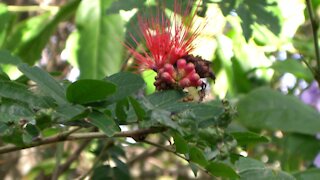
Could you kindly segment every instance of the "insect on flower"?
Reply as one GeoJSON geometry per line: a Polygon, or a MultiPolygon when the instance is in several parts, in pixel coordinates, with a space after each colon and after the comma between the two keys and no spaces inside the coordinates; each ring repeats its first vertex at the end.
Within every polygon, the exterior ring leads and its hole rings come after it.
{"type": "MultiPolygon", "coordinates": [[[[139,51],[133,48],[129,45],[125,45],[136,61],[137,67],[140,71],[151,69],[157,72],[156,80],[154,84],[157,90],[176,89],[182,89],[188,87],[202,87],[206,84],[200,79],[208,77],[215,79],[215,76],[211,70],[209,61],[202,60],[202,58],[198,56],[195,57],[189,53],[195,48],[193,42],[199,35],[201,27],[193,28],[196,15],[196,11],[191,14],[192,6],[192,0],[188,1],[187,7],[183,12],[181,5],[178,0],[174,0],[174,11],[169,19],[159,5],[159,7],[155,16],[148,17],[138,16],[140,35],[145,40],[145,48],[139,51]]],[[[136,38],[132,36],[133,40],[139,47],[140,45],[136,38]]],[[[196,8],[199,9],[199,3],[196,8]]]]}

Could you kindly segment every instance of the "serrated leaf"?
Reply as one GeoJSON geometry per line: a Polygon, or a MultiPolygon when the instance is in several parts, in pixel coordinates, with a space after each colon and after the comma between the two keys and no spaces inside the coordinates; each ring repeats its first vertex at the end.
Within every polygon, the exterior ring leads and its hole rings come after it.
{"type": "Polygon", "coordinates": [[[207,170],[213,175],[218,177],[222,177],[236,179],[240,177],[231,167],[223,163],[219,162],[210,162],[206,167],[207,170]]]}
{"type": "Polygon", "coordinates": [[[116,92],[116,86],[112,83],[106,81],[100,80],[96,80],[82,79],[84,80],[79,80],[69,85],[67,89],[66,96],[69,102],[80,104],[92,103],[93,102],[104,100],[109,96],[115,92],[116,92]]]}
{"type": "Polygon", "coordinates": [[[22,64],[18,66],[18,69],[26,76],[31,80],[37,83],[38,87],[47,95],[50,96],[57,101],[58,104],[66,104],[67,102],[65,97],[65,93],[63,87],[51,76],[48,73],[41,69],[37,67],[30,67],[26,64],[22,64]]]}
{"type": "Polygon", "coordinates": [[[256,128],[275,130],[281,130],[285,132],[295,132],[305,134],[314,135],[320,132],[320,114],[316,110],[309,106],[303,103],[298,99],[296,97],[282,94],[269,88],[262,87],[252,91],[239,101],[238,105],[239,121],[249,127],[256,128]]]}
{"type": "Polygon", "coordinates": [[[119,127],[112,118],[102,113],[97,111],[92,111],[88,116],[90,123],[97,127],[101,130],[109,137],[111,137],[116,133],[120,131],[120,129],[119,127]]]}

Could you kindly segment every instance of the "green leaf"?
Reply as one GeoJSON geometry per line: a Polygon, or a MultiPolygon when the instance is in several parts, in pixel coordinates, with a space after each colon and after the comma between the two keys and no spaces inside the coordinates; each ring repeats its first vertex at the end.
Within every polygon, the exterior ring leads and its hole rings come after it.
{"type": "Polygon", "coordinates": [[[231,167],[223,163],[219,162],[210,162],[206,167],[207,170],[213,175],[219,177],[224,177],[229,178],[236,179],[240,177],[231,167]]]}
{"type": "Polygon", "coordinates": [[[147,98],[151,104],[153,104],[154,107],[152,108],[167,108],[171,105],[177,101],[182,99],[185,95],[183,92],[179,91],[171,90],[167,90],[169,91],[162,91],[154,93],[148,96],[147,97],[147,98]]]}
{"type": "Polygon", "coordinates": [[[8,51],[4,50],[0,50],[0,64],[6,64],[17,65],[21,63],[22,63],[21,59],[13,55],[8,51]]]}
{"type": "Polygon", "coordinates": [[[21,103],[17,103],[12,101],[4,101],[6,102],[2,102],[0,108],[0,121],[5,122],[17,122],[21,120],[22,119],[31,119],[34,115],[34,114],[30,108],[25,104],[21,103]]]}
{"type": "Polygon", "coordinates": [[[10,27],[10,23],[13,18],[12,14],[9,12],[6,4],[0,3],[0,35],[0,48],[1,48],[7,37],[9,32],[10,27]]]}
{"type": "Polygon", "coordinates": [[[295,178],[286,172],[273,170],[269,168],[266,168],[263,163],[253,159],[249,158],[245,158],[241,157],[236,163],[236,166],[239,172],[240,178],[241,179],[257,179],[255,178],[259,177],[259,180],[282,179],[280,180],[294,180],[295,178]]]}
{"type": "Polygon", "coordinates": [[[100,166],[94,169],[92,177],[92,179],[96,180],[111,179],[113,178],[113,174],[112,169],[109,165],[103,165],[101,166],[100,166]]]}
{"type": "Polygon", "coordinates": [[[238,12],[240,19],[241,17],[241,25],[243,33],[244,36],[246,41],[249,41],[253,33],[252,29],[252,25],[254,22],[254,18],[253,20],[252,14],[248,8],[247,6],[240,6],[237,10],[237,14],[238,12]]]}
{"type": "Polygon", "coordinates": [[[30,135],[33,137],[36,137],[40,135],[40,133],[38,129],[35,125],[28,123],[25,128],[25,131],[30,135]]]}
{"type": "Polygon", "coordinates": [[[265,143],[269,142],[269,139],[267,137],[251,132],[232,132],[231,135],[237,140],[237,144],[243,146],[243,145],[247,145],[255,143],[265,143]]]}
{"type": "Polygon", "coordinates": [[[279,18],[269,9],[272,8],[274,9],[278,7],[274,5],[277,3],[270,3],[266,0],[254,0],[256,1],[248,0],[244,0],[244,1],[240,3],[236,10],[237,13],[241,19],[241,28],[242,26],[244,36],[247,42],[251,37],[252,35],[252,25],[255,23],[266,26],[269,30],[270,30],[276,35],[280,34],[281,28],[279,18]]]}
{"type": "Polygon", "coordinates": [[[21,129],[13,128],[7,133],[5,133],[5,134],[1,136],[1,140],[5,143],[10,143],[14,144],[18,146],[23,146],[24,144],[22,136],[23,135],[21,131],[19,130],[21,129]]]}
{"type": "Polygon", "coordinates": [[[121,73],[117,73],[111,76],[106,78],[106,80],[111,82],[115,84],[117,87],[117,92],[110,97],[109,96],[108,100],[113,102],[116,101],[123,99],[131,95],[139,90],[144,86],[144,82],[142,78],[138,75],[128,72],[119,72],[121,73]]]}
{"type": "Polygon", "coordinates": [[[310,82],[313,80],[313,76],[312,72],[299,61],[298,60],[288,59],[289,60],[281,61],[277,61],[270,67],[282,74],[285,73],[290,73],[294,75],[298,78],[300,78],[310,82]]]}
{"type": "Polygon", "coordinates": [[[47,95],[50,96],[57,101],[58,104],[63,104],[67,103],[65,96],[65,93],[63,87],[51,76],[48,73],[41,69],[37,67],[30,67],[26,64],[22,64],[18,67],[21,72],[31,80],[37,83],[38,87],[47,95]]]}
{"type": "Polygon", "coordinates": [[[67,103],[69,104],[64,104],[60,106],[59,105],[56,109],[56,112],[64,118],[68,120],[75,120],[76,117],[82,114],[86,111],[86,108],[81,105],[74,105],[67,103]]]}
{"type": "Polygon", "coordinates": [[[101,130],[109,137],[113,136],[116,133],[120,131],[120,129],[119,127],[112,118],[102,113],[97,111],[93,111],[93,112],[89,114],[88,118],[90,119],[90,123],[97,127],[101,130]]]}
{"type": "Polygon", "coordinates": [[[57,14],[50,18],[49,14],[45,14],[32,18],[28,19],[20,24],[13,34],[8,40],[7,48],[23,59],[23,61],[29,64],[29,65],[33,65],[41,56],[42,51],[46,45],[59,23],[69,17],[74,13],[78,6],[81,0],[74,0],[64,6],[59,10],[57,14]]]}
{"type": "Polygon", "coordinates": [[[300,172],[295,173],[293,174],[296,179],[299,180],[308,180],[319,179],[320,177],[320,169],[307,169],[307,170],[300,172]]]}
{"type": "Polygon", "coordinates": [[[257,128],[275,130],[281,130],[287,132],[296,132],[298,133],[314,135],[320,132],[320,116],[318,112],[310,106],[306,105],[294,96],[284,95],[279,92],[272,90],[269,88],[258,88],[247,95],[239,101],[238,105],[239,121],[245,125],[252,128],[257,128]]]}
{"type": "Polygon", "coordinates": [[[127,113],[129,109],[129,103],[127,98],[125,99],[124,99],[120,101],[119,100],[116,104],[115,112],[116,110],[116,116],[119,120],[123,122],[126,121],[127,117],[127,113]]]}
{"type": "Polygon", "coordinates": [[[202,166],[202,167],[206,167],[208,164],[208,162],[205,157],[203,152],[199,148],[192,146],[190,149],[189,153],[190,159],[190,161],[194,162],[202,166]]]}
{"type": "Polygon", "coordinates": [[[113,1],[97,0],[94,1],[90,0],[82,0],[76,15],[76,23],[79,35],[78,44],[78,49],[74,49],[76,54],[77,59],[80,70],[80,78],[99,79],[115,73],[119,71],[123,61],[123,46],[121,42],[123,38],[123,22],[120,15],[116,14],[111,15],[107,15],[107,10],[113,1]]]}
{"type": "Polygon", "coordinates": [[[181,136],[177,133],[174,133],[173,136],[176,149],[176,152],[183,154],[185,154],[189,152],[189,149],[187,141],[181,136]]]}
{"type": "Polygon", "coordinates": [[[159,109],[156,109],[152,111],[151,114],[150,126],[155,126],[159,123],[160,124],[171,128],[180,132],[181,132],[181,130],[180,126],[176,122],[171,119],[171,113],[168,111],[163,110],[159,109]]]}
{"type": "Polygon", "coordinates": [[[306,135],[293,133],[289,133],[291,134],[286,134],[283,138],[279,139],[278,138],[277,145],[282,151],[280,156],[279,157],[281,161],[281,166],[284,170],[292,172],[295,171],[299,171],[301,167],[301,164],[307,162],[313,162],[315,157],[316,157],[319,152],[320,147],[320,143],[318,139],[314,136],[310,135],[306,135]]]}
{"type": "Polygon", "coordinates": [[[131,97],[129,97],[129,100],[133,108],[138,119],[139,120],[143,120],[146,114],[145,110],[143,109],[141,105],[138,101],[131,97]]]}
{"type": "Polygon", "coordinates": [[[50,107],[50,104],[47,103],[43,98],[44,97],[37,96],[27,89],[27,87],[11,81],[4,81],[6,82],[0,81],[0,96],[3,97],[16,100],[16,101],[20,101],[30,105],[32,107],[41,107],[46,108],[50,107]]]}
{"type": "Polygon", "coordinates": [[[105,100],[105,99],[116,91],[116,86],[113,84],[109,82],[101,80],[96,80],[82,79],[84,80],[79,80],[69,85],[67,89],[66,96],[69,102],[75,103],[78,104],[83,104],[90,103],[98,101],[105,100]]]}

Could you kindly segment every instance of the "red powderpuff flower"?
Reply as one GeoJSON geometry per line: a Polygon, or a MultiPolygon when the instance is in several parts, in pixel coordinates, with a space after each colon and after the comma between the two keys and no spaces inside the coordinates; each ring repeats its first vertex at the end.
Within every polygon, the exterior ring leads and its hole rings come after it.
{"type": "MultiPolygon", "coordinates": [[[[174,11],[172,16],[171,14],[171,18],[167,18],[162,10],[158,8],[158,14],[154,17],[145,17],[139,16],[138,20],[140,28],[140,35],[144,38],[145,42],[146,49],[142,48],[142,53],[134,49],[129,45],[126,46],[135,59],[139,69],[141,70],[150,69],[157,71],[162,68],[168,63],[174,65],[177,60],[189,54],[194,48],[192,44],[193,40],[199,35],[199,27],[192,31],[193,21],[196,13],[190,15],[191,5],[193,4],[189,0],[188,7],[183,13],[181,9],[181,4],[178,3],[178,0],[174,0],[174,11]],[[181,18],[179,18],[178,14],[181,14],[181,18]],[[170,19],[173,21],[171,23],[170,19]]],[[[133,41],[138,45],[139,45],[135,37],[132,37],[133,41]]]]}

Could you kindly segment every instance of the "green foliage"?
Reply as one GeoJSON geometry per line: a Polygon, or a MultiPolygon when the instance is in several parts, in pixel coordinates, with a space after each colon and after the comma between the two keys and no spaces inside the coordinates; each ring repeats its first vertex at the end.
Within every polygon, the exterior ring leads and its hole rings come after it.
{"type": "Polygon", "coordinates": [[[291,96],[287,96],[280,93],[272,90],[268,88],[260,88],[251,92],[246,96],[240,100],[238,104],[239,120],[240,121],[245,124],[249,127],[256,128],[264,128],[274,130],[281,130],[287,132],[294,132],[306,134],[314,135],[319,132],[320,128],[319,113],[309,106],[304,104],[295,97],[291,96]]]}
{"type": "Polygon", "coordinates": [[[79,80],[69,85],[66,92],[66,96],[69,102],[79,104],[84,104],[93,102],[105,99],[116,91],[116,87],[114,84],[101,80],[92,80],[86,79],[88,80],[79,80]]]}
{"type": "MultiPolygon", "coordinates": [[[[64,179],[82,179],[74,175],[85,174],[90,179],[149,179],[142,176],[149,175],[147,171],[155,172],[152,178],[160,178],[157,173],[166,174],[174,171],[163,172],[173,166],[177,167],[177,179],[188,179],[190,169],[197,178],[246,179],[319,179],[320,172],[312,166],[320,146],[320,141],[315,137],[320,131],[319,112],[294,96],[307,92],[305,85],[319,80],[318,65],[315,60],[313,38],[308,17],[304,2],[264,0],[208,0],[198,1],[94,0],[72,0],[65,4],[47,7],[7,5],[0,2],[0,154],[11,148],[21,149],[69,140],[70,143],[44,147],[37,154],[37,159],[41,159],[24,178],[29,179],[53,178],[64,179]],[[200,41],[195,42],[195,53],[205,54],[203,58],[213,62],[213,68],[216,78],[215,83],[207,82],[207,89],[194,89],[155,91],[153,84],[155,75],[154,71],[140,75],[137,71],[133,56],[124,51],[124,44],[143,53],[143,48],[146,43],[140,31],[141,21],[147,19],[157,26],[157,20],[149,17],[169,18],[168,29],[172,28],[172,17],[189,16],[194,12],[204,19],[196,19],[196,24],[207,24],[198,28],[200,41]],[[71,81],[67,80],[70,76],[70,63],[80,70],[80,76],[71,81]],[[200,95],[206,93],[205,102],[190,102],[189,98],[200,95]],[[294,76],[294,82],[286,87],[287,81],[284,77],[288,73],[294,76]],[[179,158],[186,161],[190,167],[186,172],[181,167],[186,165],[172,159],[179,158]],[[156,167],[147,161],[151,157],[157,161],[156,167]],[[80,166],[88,172],[79,172],[80,166]],[[175,9],[175,4],[180,4],[181,8],[175,9]],[[159,17],[163,11],[165,16],[159,17]],[[246,153],[250,157],[242,157],[246,153]],[[106,139],[92,139],[97,137],[106,139]],[[73,140],[86,139],[82,141],[73,140]]],[[[319,92],[311,91],[311,105],[317,107],[319,92]]],[[[319,1],[312,0],[312,7],[315,12],[319,11],[319,1]]]]}
{"type": "Polygon", "coordinates": [[[42,51],[48,42],[51,36],[54,32],[59,23],[64,20],[73,15],[78,6],[81,1],[79,0],[73,0],[60,9],[60,11],[55,14],[51,19],[48,13],[29,19],[22,22],[15,28],[13,33],[9,36],[7,44],[5,48],[11,51],[18,56],[23,59],[23,61],[31,65],[35,64],[39,60],[42,51]],[[32,51],[29,50],[32,49],[32,51]]]}
{"type": "Polygon", "coordinates": [[[92,2],[91,0],[85,0],[81,2],[77,11],[76,18],[77,31],[79,38],[77,42],[78,46],[73,49],[76,56],[80,71],[80,78],[100,79],[108,75],[114,74],[114,73],[119,71],[123,60],[122,52],[123,46],[121,43],[123,34],[123,25],[121,17],[117,14],[113,14],[107,15],[106,13],[112,2],[113,1],[108,1],[100,0],[92,2]]]}

